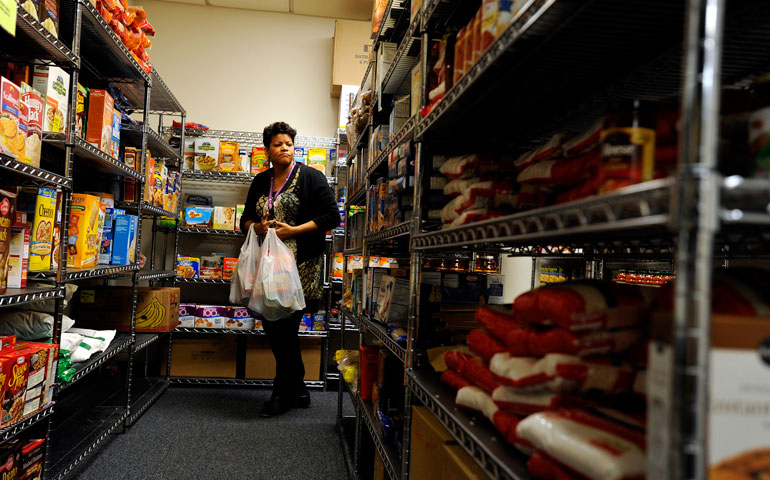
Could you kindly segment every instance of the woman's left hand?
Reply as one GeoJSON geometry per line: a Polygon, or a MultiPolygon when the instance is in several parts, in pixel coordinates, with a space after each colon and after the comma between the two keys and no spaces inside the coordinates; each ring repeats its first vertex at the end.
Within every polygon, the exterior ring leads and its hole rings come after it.
{"type": "Polygon", "coordinates": [[[279,239],[286,240],[292,238],[296,235],[296,227],[287,224],[279,221],[274,221],[272,225],[276,230],[276,233],[279,239]]]}

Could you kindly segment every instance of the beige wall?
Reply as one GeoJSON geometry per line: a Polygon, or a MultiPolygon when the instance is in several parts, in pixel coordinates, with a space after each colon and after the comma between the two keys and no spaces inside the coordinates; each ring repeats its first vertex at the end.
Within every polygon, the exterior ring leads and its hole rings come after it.
{"type": "Polygon", "coordinates": [[[264,126],[273,121],[283,120],[295,127],[302,136],[334,136],[337,119],[338,100],[330,98],[330,89],[334,26],[334,19],[236,9],[198,6],[148,0],[131,2],[144,6],[148,13],[148,19],[157,31],[150,54],[151,62],[187,111],[189,121],[204,123],[214,129],[252,131],[261,132],[264,126]]]}

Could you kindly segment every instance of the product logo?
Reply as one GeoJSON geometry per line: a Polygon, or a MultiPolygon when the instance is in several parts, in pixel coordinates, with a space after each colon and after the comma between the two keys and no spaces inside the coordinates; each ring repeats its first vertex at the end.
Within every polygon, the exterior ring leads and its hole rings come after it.
{"type": "Polygon", "coordinates": [[[10,203],[8,199],[9,198],[3,198],[3,199],[0,203],[0,213],[3,217],[4,216],[8,215],[10,208],[10,203]]]}
{"type": "MultiPolygon", "coordinates": [[[[24,376],[27,370],[27,365],[28,364],[24,363],[13,365],[12,373],[12,377],[9,383],[8,382],[8,387],[12,389],[17,389],[21,387],[24,380],[24,376]]],[[[21,357],[18,361],[22,362],[25,360],[21,357]]]]}
{"type": "Polygon", "coordinates": [[[766,365],[770,366],[770,338],[766,338],[759,346],[758,351],[760,358],[766,365]]]}
{"type": "Polygon", "coordinates": [[[67,95],[66,89],[64,85],[63,77],[58,75],[52,86],[53,89],[58,93],[63,96],[67,95]]]}
{"type": "Polygon", "coordinates": [[[618,145],[604,144],[602,150],[602,157],[628,156],[634,155],[636,148],[636,146],[632,144],[624,145],[618,145]]]}

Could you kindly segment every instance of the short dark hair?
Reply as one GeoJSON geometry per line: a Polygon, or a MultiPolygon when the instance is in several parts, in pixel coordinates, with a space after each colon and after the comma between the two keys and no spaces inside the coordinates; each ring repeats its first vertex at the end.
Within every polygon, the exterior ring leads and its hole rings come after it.
{"type": "Polygon", "coordinates": [[[269,147],[273,137],[279,134],[284,134],[289,135],[293,143],[297,133],[295,129],[288,124],[284,122],[274,122],[264,128],[263,133],[263,143],[265,147],[269,147]]]}

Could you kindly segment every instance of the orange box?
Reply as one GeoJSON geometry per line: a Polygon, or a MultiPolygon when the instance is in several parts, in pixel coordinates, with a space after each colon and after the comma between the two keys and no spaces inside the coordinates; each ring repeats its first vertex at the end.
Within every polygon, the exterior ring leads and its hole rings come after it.
{"type": "Polygon", "coordinates": [[[72,205],[71,209],[67,250],[67,267],[80,268],[89,268],[95,266],[100,245],[97,245],[98,233],[98,225],[100,210],[100,197],[79,193],[74,193],[72,197],[72,205]]]}
{"type": "Polygon", "coordinates": [[[238,258],[223,258],[223,271],[222,278],[226,280],[232,280],[234,275],[235,269],[237,268],[238,258]]]}
{"type": "Polygon", "coordinates": [[[147,153],[145,160],[145,178],[143,200],[152,204],[154,200],[155,189],[155,159],[147,153]]]}
{"type": "Polygon", "coordinates": [[[104,152],[109,153],[111,151],[112,139],[114,101],[110,94],[105,90],[91,89],[89,97],[89,107],[87,123],[86,141],[104,152]]]}

